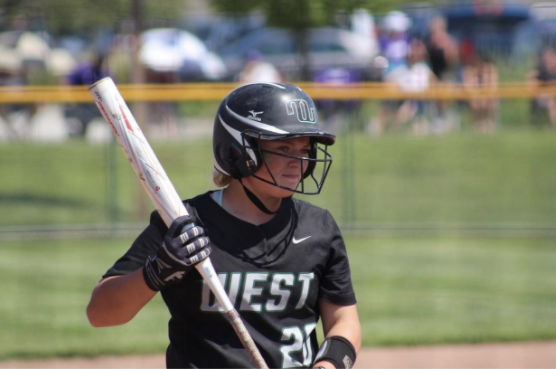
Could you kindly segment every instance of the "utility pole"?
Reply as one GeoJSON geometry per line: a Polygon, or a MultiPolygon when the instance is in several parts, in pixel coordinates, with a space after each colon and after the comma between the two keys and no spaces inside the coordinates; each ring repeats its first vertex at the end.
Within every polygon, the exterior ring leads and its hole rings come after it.
{"type": "MultiPolygon", "coordinates": [[[[144,28],[144,0],[132,0],[133,33],[132,64],[132,82],[135,84],[140,84],[145,82],[145,76],[144,69],[141,64],[139,60],[140,38],[142,32],[144,28]]],[[[138,123],[142,123],[139,119],[138,123]]],[[[134,111],[134,115],[136,114],[134,111]]]]}

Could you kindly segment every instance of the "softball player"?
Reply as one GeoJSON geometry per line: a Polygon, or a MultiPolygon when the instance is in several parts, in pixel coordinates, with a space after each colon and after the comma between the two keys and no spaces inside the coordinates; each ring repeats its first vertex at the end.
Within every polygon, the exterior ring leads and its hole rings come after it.
{"type": "Polygon", "coordinates": [[[214,182],[221,190],[207,192],[184,202],[190,216],[177,218],[168,229],[156,211],[152,213],[149,225],[138,237],[127,252],[107,271],[94,289],[87,310],[89,321],[95,327],[124,324],[129,321],[160,291],[171,315],[166,363],[168,368],[245,368],[253,365],[211,291],[193,266],[209,255],[223,285],[269,367],[274,368],[300,367],[351,368],[360,347],[360,328],[347,253],[340,230],[329,212],[293,197],[294,193],[319,194],[333,160],[326,148],[335,142],[335,137],[319,128],[316,108],[311,98],[299,88],[286,84],[261,83],[246,85],[233,90],[222,102],[216,115],[213,134],[213,152],[215,161],[214,182]],[[320,318],[326,339],[319,347],[315,329],[320,318]]]}

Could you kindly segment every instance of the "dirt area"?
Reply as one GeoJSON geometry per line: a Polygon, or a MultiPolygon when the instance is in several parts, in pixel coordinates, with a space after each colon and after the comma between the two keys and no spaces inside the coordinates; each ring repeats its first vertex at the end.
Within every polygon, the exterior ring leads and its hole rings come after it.
{"type": "MultiPolygon", "coordinates": [[[[531,368],[556,368],[556,342],[533,342],[530,343],[459,345],[387,348],[376,348],[364,349],[359,355],[354,369],[369,368],[531,368]]],[[[77,358],[71,359],[55,359],[36,361],[0,361],[0,368],[130,368],[165,368],[164,355],[150,356],[101,357],[92,359],[77,358]]]]}

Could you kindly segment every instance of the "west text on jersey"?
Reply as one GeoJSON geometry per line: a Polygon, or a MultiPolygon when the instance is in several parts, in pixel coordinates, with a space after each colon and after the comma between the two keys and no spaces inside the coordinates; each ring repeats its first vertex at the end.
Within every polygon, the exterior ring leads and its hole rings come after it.
{"type": "MultiPolygon", "coordinates": [[[[263,272],[248,272],[246,273],[219,273],[218,276],[236,310],[241,311],[252,311],[259,312],[263,311],[272,312],[279,312],[284,310],[288,307],[295,306],[295,309],[300,309],[305,305],[311,286],[311,281],[315,278],[314,273],[310,272],[302,273],[276,273],[272,274],[263,272]]],[[[203,280],[202,298],[201,311],[223,311],[219,304],[210,290],[209,286],[203,280]]]]}

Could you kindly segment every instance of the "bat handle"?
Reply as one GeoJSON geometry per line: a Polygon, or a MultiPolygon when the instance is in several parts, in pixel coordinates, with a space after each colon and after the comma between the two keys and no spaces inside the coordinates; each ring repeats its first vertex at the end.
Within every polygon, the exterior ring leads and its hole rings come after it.
{"type": "Polygon", "coordinates": [[[234,329],[237,335],[240,339],[250,358],[253,364],[255,364],[257,368],[268,369],[268,367],[266,364],[259,351],[240,317],[238,312],[234,309],[227,312],[226,316],[229,321],[234,329]]]}

